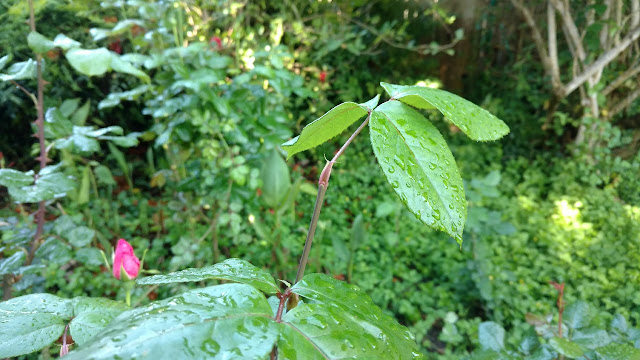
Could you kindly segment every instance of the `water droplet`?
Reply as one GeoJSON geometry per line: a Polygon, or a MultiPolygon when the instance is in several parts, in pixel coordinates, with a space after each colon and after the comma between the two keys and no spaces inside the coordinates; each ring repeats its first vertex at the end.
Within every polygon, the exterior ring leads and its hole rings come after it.
{"type": "Polygon", "coordinates": [[[440,211],[438,209],[434,209],[433,216],[436,220],[440,220],[440,211]]]}
{"type": "Polygon", "coordinates": [[[438,167],[437,166],[436,164],[432,162],[432,163],[429,164],[429,168],[432,170],[434,170],[438,167]]]}
{"type": "Polygon", "coordinates": [[[391,182],[391,185],[394,189],[399,187],[399,182],[395,180],[391,182]]]}

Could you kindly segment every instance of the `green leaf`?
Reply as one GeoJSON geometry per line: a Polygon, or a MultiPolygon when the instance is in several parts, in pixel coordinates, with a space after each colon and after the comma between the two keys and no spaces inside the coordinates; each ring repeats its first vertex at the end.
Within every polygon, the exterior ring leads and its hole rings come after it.
{"type": "Polygon", "coordinates": [[[110,321],[128,308],[125,304],[102,298],[79,297],[72,299],[74,310],[74,317],[69,326],[70,334],[76,344],[82,346],[95,336],[101,333],[106,326],[110,323],[110,321]]]}
{"type": "Polygon", "coordinates": [[[58,34],[54,39],[53,41],[53,45],[62,49],[65,51],[67,51],[71,49],[80,47],[81,45],[79,42],[72,39],[63,34],[58,34]]]}
{"type": "Polygon", "coordinates": [[[129,100],[129,101],[137,99],[141,94],[143,94],[149,90],[149,85],[143,85],[128,91],[122,92],[111,93],[103,100],[98,104],[98,109],[102,109],[115,106],[119,104],[123,100],[129,100]]]}
{"type": "Polygon", "coordinates": [[[78,189],[76,201],[77,204],[80,205],[87,203],[89,201],[90,191],[90,167],[86,166],[83,171],[83,174],[79,189],[78,189]]]}
{"type": "Polygon", "coordinates": [[[110,51],[105,48],[91,49],[92,50],[86,49],[72,48],[65,55],[72,67],[77,71],[88,76],[98,76],[102,75],[111,69],[112,57],[110,51]]]}
{"type": "Polygon", "coordinates": [[[357,355],[366,358],[398,358],[405,359],[419,357],[420,352],[412,335],[406,327],[402,326],[376,306],[368,295],[355,286],[335,279],[325,274],[309,274],[291,288],[292,292],[311,300],[312,304],[300,305],[287,313],[283,318],[312,341],[316,347],[332,358],[345,358],[357,355]]]}
{"type": "Polygon", "coordinates": [[[463,98],[443,90],[436,89],[418,86],[407,86],[395,85],[382,82],[381,85],[393,99],[399,100],[409,105],[423,109],[437,109],[463,132],[473,140],[484,141],[497,140],[509,133],[509,128],[504,122],[487,111],[463,98]]]}
{"type": "Polygon", "coordinates": [[[280,336],[277,343],[278,351],[278,358],[289,360],[323,360],[328,359],[321,350],[316,347],[316,344],[295,328],[288,324],[280,324],[280,336]]]}
{"type": "Polygon", "coordinates": [[[387,179],[402,201],[414,215],[427,225],[448,233],[460,243],[466,219],[466,204],[462,180],[453,156],[444,139],[437,129],[417,111],[398,101],[389,101],[379,106],[372,114],[370,124],[370,136],[375,155],[387,179]]]}
{"type": "Polygon", "coordinates": [[[271,309],[263,294],[250,286],[242,284],[225,284],[189,291],[174,297],[121,313],[96,337],[80,348],[69,353],[65,360],[87,359],[140,358],[143,353],[145,358],[169,359],[265,359],[271,351],[278,335],[278,324],[270,318],[271,309]]]}
{"type": "Polygon", "coordinates": [[[0,169],[0,185],[7,187],[26,186],[31,184],[35,181],[33,176],[23,172],[11,169],[0,169]]]}
{"type": "Polygon", "coordinates": [[[612,343],[606,346],[598,348],[595,350],[601,360],[640,360],[640,350],[633,347],[627,344],[612,343]]]}
{"type": "Polygon", "coordinates": [[[0,74],[0,81],[20,80],[25,79],[31,79],[36,77],[36,62],[32,59],[28,59],[27,61],[15,63],[10,66],[6,71],[6,74],[0,74]]]}
{"type": "Polygon", "coordinates": [[[348,128],[353,123],[367,114],[367,110],[365,106],[352,102],[348,102],[338,105],[330,110],[322,116],[304,127],[300,135],[282,144],[284,150],[288,152],[287,159],[295,154],[315,147],[329,140],[338,135],[348,128]]]}
{"type": "Polygon", "coordinates": [[[500,325],[494,322],[489,321],[481,323],[478,327],[478,336],[480,345],[483,349],[492,350],[498,352],[504,350],[504,340],[505,332],[504,328],[500,325]]]}
{"type": "Polygon", "coordinates": [[[37,32],[30,32],[27,38],[28,44],[31,49],[36,53],[44,53],[50,50],[55,47],[54,42],[48,39],[39,33],[37,32]]]}
{"type": "Polygon", "coordinates": [[[605,330],[601,329],[585,329],[575,330],[571,339],[574,342],[584,348],[593,350],[593,349],[607,345],[611,340],[608,334],[605,330]]]}
{"type": "Polygon", "coordinates": [[[352,226],[351,242],[350,247],[351,247],[351,251],[355,251],[366,239],[366,230],[364,226],[364,223],[362,214],[358,214],[354,220],[352,226]]]}
{"type": "Polygon", "coordinates": [[[18,251],[12,255],[4,258],[0,260],[0,275],[11,274],[15,274],[18,270],[24,263],[24,260],[26,256],[23,251],[18,251]]]}
{"type": "Polygon", "coordinates": [[[96,234],[94,230],[84,226],[79,226],[70,231],[66,234],[66,238],[67,238],[70,244],[76,247],[85,247],[91,243],[96,234]]]}
{"type": "Polygon", "coordinates": [[[195,282],[210,279],[215,279],[232,281],[250,285],[268,294],[273,294],[278,293],[279,289],[273,277],[268,273],[244,260],[238,259],[227,259],[217,264],[200,268],[192,268],[164,275],[159,275],[138,279],[137,284],[144,285],[165,284],[187,282],[195,282]]]}
{"type": "Polygon", "coordinates": [[[549,340],[549,345],[556,351],[562,355],[572,359],[576,358],[581,357],[584,353],[579,345],[564,338],[554,337],[549,340]]]}
{"type": "Polygon", "coordinates": [[[11,53],[0,58],[0,70],[2,70],[8,63],[8,62],[12,60],[13,56],[11,53]]]}
{"type": "Polygon", "coordinates": [[[84,125],[89,114],[90,108],[90,99],[88,99],[80,108],[75,111],[71,117],[71,121],[72,121],[74,125],[80,126],[84,125]]]}
{"type": "Polygon", "coordinates": [[[289,169],[279,153],[275,149],[267,157],[264,161],[261,172],[261,176],[263,184],[262,197],[265,203],[271,208],[278,209],[289,191],[291,187],[291,183],[289,169]]]}
{"type": "Polygon", "coordinates": [[[589,325],[594,314],[592,312],[589,305],[583,301],[578,301],[567,306],[564,312],[564,318],[563,322],[573,329],[579,329],[588,325],[589,325]]]}
{"type": "Polygon", "coordinates": [[[32,294],[11,299],[0,304],[0,353],[1,358],[12,357],[37,351],[52,343],[62,335],[65,326],[64,321],[73,315],[73,309],[70,301],[50,294],[32,294]]]}
{"type": "Polygon", "coordinates": [[[368,101],[362,104],[359,105],[362,107],[363,107],[369,112],[373,111],[379,103],[380,96],[379,94],[375,96],[375,97],[368,101]]]}
{"type": "Polygon", "coordinates": [[[120,55],[114,52],[111,52],[112,59],[110,65],[113,70],[117,72],[125,73],[133,75],[139,78],[148,83],[150,82],[149,76],[144,72],[138,69],[134,66],[128,62],[121,59],[120,55]]]}
{"type": "Polygon", "coordinates": [[[41,174],[33,186],[9,187],[9,193],[17,203],[33,203],[45,200],[49,200],[60,197],[63,197],[66,193],[74,188],[74,182],[62,173],[54,172],[47,172],[46,168],[40,171],[41,174]]]}

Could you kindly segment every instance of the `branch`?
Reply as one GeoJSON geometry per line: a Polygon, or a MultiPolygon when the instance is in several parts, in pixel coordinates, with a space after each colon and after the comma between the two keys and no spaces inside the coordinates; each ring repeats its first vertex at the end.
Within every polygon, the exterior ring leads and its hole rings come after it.
{"type": "Polygon", "coordinates": [[[640,27],[633,30],[622,39],[619,44],[600,56],[597,60],[585,68],[581,74],[571,80],[566,86],[564,96],[568,96],[570,94],[587,80],[587,79],[603,69],[607,65],[612,61],[633,42],[640,37],[640,27]]]}
{"type": "Polygon", "coordinates": [[[640,0],[631,0],[631,19],[630,28],[633,29],[637,28],[640,24],[640,0]]]}
{"type": "Polygon", "coordinates": [[[639,88],[630,93],[627,97],[620,101],[612,107],[607,116],[609,119],[612,118],[619,113],[624,110],[632,104],[634,100],[636,100],[639,96],[640,98],[640,86],[639,88]]]}
{"type": "Polygon", "coordinates": [[[551,66],[552,76],[555,79],[560,79],[560,74],[559,70],[557,50],[556,27],[556,15],[551,3],[547,3],[548,38],[549,50],[549,54],[551,66]]]}
{"type": "Polygon", "coordinates": [[[624,82],[639,73],[640,73],[640,65],[635,67],[631,67],[603,89],[602,94],[605,96],[607,96],[624,82]]]}
{"type": "Polygon", "coordinates": [[[567,29],[567,33],[569,36],[567,40],[572,42],[580,61],[585,61],[586,55],[579,33],[570,13],[568,6],[566,7],[558,0],[549,0],[552,4],[561,15],[563,19],[563,22],[567,29]]]}
{"type": "Polygon", "coordinates": [[[547,52],[546,46],[543,39],[540,31],[529,9],[523,4],[522,0],[511,0],[511,4],[518,9],[528,25],[531,28],[533,39],[545,70],[551,77],[554,90],[557,95],[564,93],[563,85],[558,76],[554,72],[554,66],[552,61],[547,52]]]}
{"type": "Polygon", "coordinates": [[[609,29],[608,22],[611,16],[611,9],[613,6],[613,0],[605,0],[606,9],[600,21],[604,24],[601,30],[599,38],[601,47],[603,49],[608,49],[610,44],[609,39],[609,29]]]}

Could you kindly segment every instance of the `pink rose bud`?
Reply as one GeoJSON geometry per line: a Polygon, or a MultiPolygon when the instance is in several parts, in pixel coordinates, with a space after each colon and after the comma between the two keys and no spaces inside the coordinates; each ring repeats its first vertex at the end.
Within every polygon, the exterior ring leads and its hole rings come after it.
{"type": "Polygon", "coordinates": [[[137,277],[140,269],[140,260],[136,256],[132,247],[127,241],[119,238],[113,259],[113,273],[114,277],[120,280],[122,270],[130,281],[131,280],[137,277]]]}
{"type": "Polygon", "coordinates": [[[219,37],[215,36],[210,39],[210,43],[216,42],[217,46],[218,49],[222,49],[222,39],[219,37]]]}

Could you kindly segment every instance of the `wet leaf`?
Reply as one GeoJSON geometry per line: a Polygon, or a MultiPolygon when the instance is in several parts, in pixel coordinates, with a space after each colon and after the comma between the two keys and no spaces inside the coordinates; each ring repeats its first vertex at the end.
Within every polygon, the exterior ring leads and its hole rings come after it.
{"type": "Polygon", "coordinates": [[[338,105],[319,118],[304,127],[300,135],[288,141],[282,145],[284,150],[288,152],[287,159],[295,154],[315,147],[329,140],[338,135],[348,128],[353,123],[367,114],[367,109],[373,105],[372,101],[377,99],[379,96],[364,104],[359,104],[352,102],[348,102],[338,105]]]}
{"type": "Polygon", "coordinates": [[[0,169],[0,185],[7,187],[26,186],[32,184],[34,180],[34,176],[23,172],[11,169],[0,169]]]}
{"type": "Polygon", "coordinates": [[[260,359],[268,356],[278,336],[278,324],[270,318],[271,309],[263,294],[250,286],[242,284],[226,284],[189,291],[174,297],[124,312],[114,319],[101,333],[86,344],[68,354],[66,360],[83,359],[143,358],[169,359],[260,359]]]}
{"type": "Polygon", "coordinates": [[[12,357],[37,351],[52,343],[62,335],[65,325],[64,321],[73,315],[72,301],[48,294],[32,294],[11,299],[0,304],[0,358],[12,357]]]}
{"type": "Polygon", "coordinates": [[[70,244],[76,247],[84,247],[90,244],[93,239],[95,235],[95,231],[93,229],[83,226],[79,226],[69,231],[65,236],[69,241],[70,244]]]}
{"type": "Polygon", "coordinates": [[[10,256],[0,259],[0,275],[11,274],[16,274],[19,268],[24,264],[24,260],[26,256],[24,251],[18,251],[10,256]]]}
{"type": "Polygon", "coordinates": [[[570,359],[581,357],[584,353],[580,346],[577,344],[564,338],[554,337],[549,340],[549,344],[554,350],[570,359]]]}
{"type": "Polygon", "coordinates": [[[586,302],[582,301],[577,301],[567,306],[564,312],[564,318],[563,322],[573,329],[579,329],[588,325],[590,322],[594,314],[592,312],[589,306],[586,302]]]}
{"type": "Polygon", "coordinates": [[[300,305],[287,313],[283,320],[290,323],[313,341],[316,346],[331,357],[344,358],[358,355],[364,358],[407,359],[421,356],[413,336],[406,327],[402,326],[376,306],[368,295],[355,286],[335,279],[325,274],[309,274],[291,288],[293,292],[310,300],[312,304],[300,305]],[[366,351],[362,352],[363,346],[366,351]]]}
{"type": "Polygon", "coordinates": [[[443,90],[436,89],[418,86],[403,86],[384,83],[380,83],[391,97],[412,106],[423,109],[437,109],[463,132],[473,140],[484,141],[497,140],[509,133],[509,128],[504,122],[487,111],[465,99],[443,90]]]}
{"type": "Polygon", "coordinates": [[[217,264],[200,268],[192,268],[164,275],[158,275],[140,279],[136,282],[141,285],[167,284],[171,283],[190,282],[195,282],[210,279],[215,279],[232,281],[251,285],[260,290],[268,294],[275,294],[279,289],[273,277],[268,273],[244,260],[238,259],[227,259],[217,264]]]}
{"type": "Polygon", "coordinates": [[[627,344],[612,343],[606,346],[602,347],[595,350],[599,357],[599,359],[606,360],[640,360],[640,350],[633,347],[627,344]]]}
{"type": "Polygon", "coordinates": [[[121,59],[120,55],[114,52],[111,52],[112,59],[110,65],[113,70],[114,71],[133,75],[146,82],[146,83],[150,83],[150,79],[148,75],[144,72],[134,66],[130,63],[126,61],[121,59]]]}
{"type": "Polygon", "coordinates": [[[76,344],[82,346],[92,338],[100,333],[110,322],[114,318],[129,308],[123,303],[101,298],[79,297],[72,299],[74,310],[74,317],[69,326],[70,334],[76,344]]]}
{"type": "Polygon", "coordinates": [[[480,345],[483,349],[492,350],[498,352],[504,350],[504,341],[505,331],[503,327],[498,324],[490,321],[481,323],[478,327],[478,336],[480,345]]]}
{"type": "Polygon", "coordinates": [[[375,155],[387,179],[402,201],[415,216],[428,226],[447,232],[461,244],[462,236],[467,214],[463,183],[454,158],[442,136],[434,126],[417,111],[398,101],[389,101],[379,106],[372,114],[370,125],[370,136],[375,155]]]}

